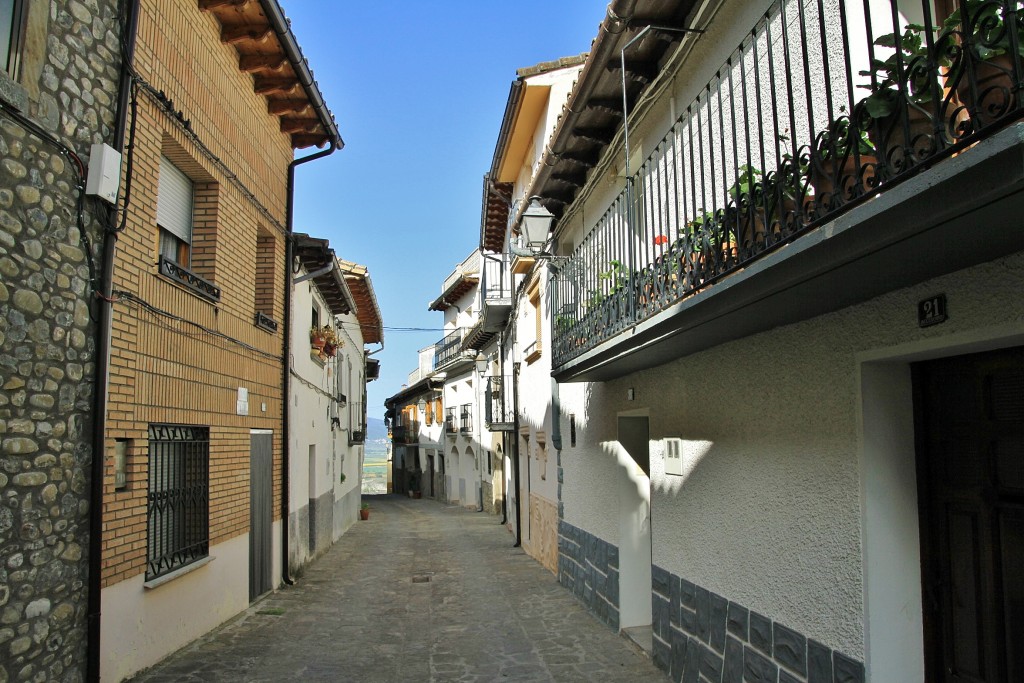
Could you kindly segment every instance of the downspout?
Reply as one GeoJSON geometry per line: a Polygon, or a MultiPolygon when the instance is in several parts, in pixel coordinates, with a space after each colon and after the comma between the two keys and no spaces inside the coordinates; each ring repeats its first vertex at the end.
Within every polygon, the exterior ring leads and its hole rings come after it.
{"type": "Polygon", "coordinates": [[[516,506],[515,510],[516,524],[516,541],[513,547],[521,547],[522,539],[521,514],[522,501],[520,497],[521,493],[519,454],[519,427],[518,392],[520,363],[514,361],[513,366],[513,401],[514,417],[512,437],[513,445],[513,458],[514,484],[516,495],[516,506]]]}
{"type": "Polygon", "coordinates": [[[291,239],[294,223],[294,194],[295,170],[297,166],[328,156],[339,149],[341,140],[335,129],[327,149],[291,161],[288,167],[286,209],[286,253],[285,270],[284,325],[282,359],[282,386],[283,390],[282,413],[282,488],[281,501],[282,529],[282,581],[288,585],[295,585],[290,575],[289,558],[289,522],[290,488],[289,471],[290,431],[289,427],[291,395],[291,346],[290,341],[291,327],[291,306],[293,278],[292,263],[294,256],[294,246],[291,239]]]}
{"type": "MultiPolygon", "coordinates": [[[[111,337],[111,298],[116,248],[118,212],[110,211],[111,226],[104,232],[102,274],[99,282],[102,292],[99,298],[99,319],[97,327],[97,344],[93,415],[94,422],[91,472],[88,558],[86,680],[95,683],[100,681],[103,498],[106,422],[108,400],[109,360],[111,337]]],[[[119,84],[119,98],[113,140],[113,148],[121,150],[124,144],[132,79],[129,66],[133,63],[138,23],[139,0],[128,0],[122,39],[124,47],[119,84]]]]}
{"type": "Polygon", "coordinates": [[[290,440],[289,421],[291,344],[290,346],[293,246],[291,241],[294,219],[294,185],[295,167],[325,157],[345,147],[333,118],[324,101],[292,32],[288,21],[276,0],[260,0],[260,4],[284,51],[297,78],[329,138],[329,148],[291,161],[288,168],[286,207],[286,242],[284,327],[282,377],[283,396],[282,425],[283,454],[282,461],[282,580],[289,585],[294,585],[289,573],[288,550],[289,506],[289,444],[290,440]]]}
{"type": "MultiPolygon", "coordinates": [[[[502,453],[501,463],[502,469],[501,473],[502,497],[502,518],[500,522],[501,526],[507,524],[508,519],[507,510],[507,490],[505,464],[504,460],[509,451],[509,446],[506,436],[507,432],[502,432],[502,442],[504,446],[502,453]]],[[[504,385],[504,376],[505,340],[504,329],[499,334],[499,340],[498,344],[499,354],[499,377],[502,378],[503,394],[501,401],[502,408],[504,412],[507,398],[506,397],[508,387],[504,385]]]]}

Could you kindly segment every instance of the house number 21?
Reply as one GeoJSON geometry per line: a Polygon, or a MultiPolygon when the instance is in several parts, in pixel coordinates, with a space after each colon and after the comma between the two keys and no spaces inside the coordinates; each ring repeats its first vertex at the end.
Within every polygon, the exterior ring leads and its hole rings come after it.
{"type": "Polygon", "coordinates": [[[945,294],[940,294],[933,297],[920,301],[918,305],[918,318],[919,326],[923,328],[944,322],[947,318],[947,303],[945,294]]]}

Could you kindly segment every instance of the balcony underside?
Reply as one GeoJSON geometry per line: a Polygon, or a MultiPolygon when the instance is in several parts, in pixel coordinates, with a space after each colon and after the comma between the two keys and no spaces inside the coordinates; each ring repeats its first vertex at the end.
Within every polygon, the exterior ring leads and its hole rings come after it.
{"type": "Polygon", "coordinates": [[[609,380],[674,360],[717,345],[859,303],[884,293],[1024,249],[1024,124],[1014,124],[966,151],[900,183],[815,230],[755,260],[745,267],[554,369],[552,375],[560,382],[609,380]]]}
{"type": "Polygon", "coordinates": [[[490,299],[485,300],[482,315],[482,324],[484,332],[496,333],[504,329],[511,311],[512,305],[511,298],[502,298],[490,299]]]}

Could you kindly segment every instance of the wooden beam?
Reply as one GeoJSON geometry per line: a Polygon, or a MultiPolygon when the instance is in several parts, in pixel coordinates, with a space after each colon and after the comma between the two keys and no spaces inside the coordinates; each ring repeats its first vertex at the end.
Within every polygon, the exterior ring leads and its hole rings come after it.
{"type": "Polygon", "coordinates": [[[262,41],[268,38],[272,32],[270,25],[262,26],[240,25],[233,27],[222,26],[221,37],[221,42],[229,44],[233,44],[247,40],[262,41]]]}
{"type": "Polygon", "coordinates": [[[271,93],[279,92],[284,93],[294,90],[299,84],[297,79],[293,77],[272,77],[256,76],[254,80],[254,87],[257,94],[265,95],[271,93]]]}
{"type": "Polygon", "coordinates": [[[603,145],[609,144],[614,136],[614,129],[586,127],[574,127],[572,130],[572,135],[593,142],[603,145]]]}
{"type": "Polygon", "coordinates": [[[578,189],[584,186],[586,182],[586,172],[570,172],[558,173],[556,172],[551,174],[550,178],[552,180],[568,184],[578,189]]]}
{"type": "Polygon", "coordinates": [[[296,133],[291,136],[293,148],[300,149],[312,146],[322,147],[330,140],[326,134],[301,133],[296,133]]]}
{"type": "Polygon", "coordinates": [[[558,156],[558,159],[564,161],[589,168],[596,166],[598,159],[598,153],[579,153],[564,152],[558,156]]]}
{"type": "Polygon", "coordinates": [[[586,108],[602,111],[620,117],[622,116],[622,103],[621,99],[609,98],[590,98],[586,103],[586,108]]]}
{"type": "Polygon", "coordinates": [[[281,99],[274,99],[268,100],[268,113],[275,115],[280,115],[292,113],[300,113],[309,108],[310,104],[307,99],[299,98],[285,98],[281,99]]]}
{"type": "Polygon", "coordinates": [[[285,58],[283,54],[272,54],[268,55],[254,54],[240,56],[239,61],[239,69],[246,73],[250,73],[264,69],[279,70],[285,62],[285,58]]]}
{"type": "MultiPolygon", "coordinates": [[[[627,60],[625,65],[627,76],[633,80],[647,84],[654,80],[658,73],[657,64],[649,61],[635,60],[627,60]]],[[[621,60],[617,58],[609,61],[607,68],[610,71],[621,71],[622,65],[621,60]]]]}
{"type": "Polygon", "coordinates": [[[280,121],[280,131],[286,133],[306,133],[315,131],[319,124],[319,120],[315,118],[282,118],[280,121]]]}
{"type": "Polygon", "coordinates": [[[222,7],[238,7],[246,4],[250,0],[198,0],[198,6],[201,11],[206,11],[216,9],[222,7]]]}

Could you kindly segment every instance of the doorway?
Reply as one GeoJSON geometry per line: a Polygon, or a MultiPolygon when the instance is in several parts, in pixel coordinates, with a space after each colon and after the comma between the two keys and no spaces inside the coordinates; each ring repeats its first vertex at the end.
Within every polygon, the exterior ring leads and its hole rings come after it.
{"type": "MultiPolygon", "coordinates": [[[[620,547],[619,551],[620,573],[620,628],[624,630],[637,628],[649,631],[652,621],[652,588],[651,577],[652,551],[650,507],[649,417],[619,416],[618,421],[618,442],[625,457],[620,456],[619,465],[626,471],[620,478],[619,495],[620,547]]],[[[646,643],[647,636],[634,637],[637,642],[646,643]]]]}
{"type": "Polygon", "coordinates": [[[1024,537],[1024,346],[913,364],[913,373],[920,510],[926,677],[928,681],[986,683],[1024,680],[1024,537]]]}
{"type": "Polygon", "coordinates": [[[272,432],[267,430],[252,430],[250,437],[250,525],[249,544],[250,556],[249,579],[249,601],[251,602],[272,588],[272,505],[273,501],[272,480],[273,469],[272,442],[272,432]]]}

